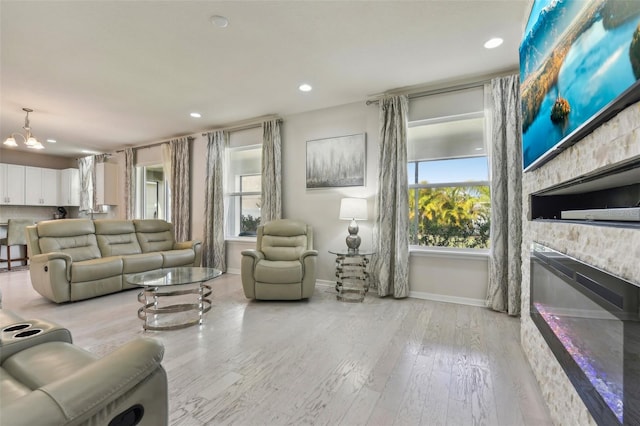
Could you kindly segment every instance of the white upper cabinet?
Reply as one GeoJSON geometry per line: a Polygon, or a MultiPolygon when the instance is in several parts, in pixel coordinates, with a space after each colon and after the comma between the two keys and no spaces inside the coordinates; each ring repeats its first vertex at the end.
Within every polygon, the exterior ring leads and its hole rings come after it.
{"type": "Polygon", "coordinates": [[[61,206],[79,206],[80,192],[80,183],[79,170],[74,168],[64,169],[59,171],[60,182],[59,185],[58,202],[57,204],[61,206]]]}
{"type": "Polygon", "coordinates": [[[54,206],[58,205],[58,170],[26,166],[25,169],[25,205],[54,206]]]}
{"type": "Polygon", "coordinates": [[[9,164],[0,164],[0,205],[25,205],[25,166],[9,164]]]}

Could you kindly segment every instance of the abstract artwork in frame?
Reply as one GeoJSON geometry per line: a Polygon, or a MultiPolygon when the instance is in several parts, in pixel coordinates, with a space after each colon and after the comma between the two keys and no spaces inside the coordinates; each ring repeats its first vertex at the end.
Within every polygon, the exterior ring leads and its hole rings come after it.
{"type": "Polygon", "coordinates": [[[365,186],[366,164],[366,133],[307,141],[306,150],[306,189],[358,186],[365,186]]]}

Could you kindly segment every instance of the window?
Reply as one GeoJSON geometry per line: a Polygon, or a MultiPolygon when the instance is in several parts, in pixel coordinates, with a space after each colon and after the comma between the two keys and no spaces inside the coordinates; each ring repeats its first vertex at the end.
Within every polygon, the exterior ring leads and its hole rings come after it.
{"type": "Polygon", "coordinates": [[[252,145],[231,148],[227,149],[227,176],[226,183],[227,213],[226,218],[227,228],[226,233],[228,237],[241,236],[255,236],[261,217],[261,157],[262,145],[252,145]]]}
{"type": "Polygon", "coordinates": [[[416,121],[409,124],[408,137],[409,230],[411,245],[468,248],[487,248],[489,244],[490,212],[490,194],[488,182],[488,164],[484,141],[483,112],[478,112],[443,118],[416,121]]]}
{"type": "Polygon", "coordinates": [[[135,217],[141,219],[162,219],[170,221],[170,197],[169,186],[166,182],[163,167],[162,165],[136,166],[136,212],[135,217]]]}

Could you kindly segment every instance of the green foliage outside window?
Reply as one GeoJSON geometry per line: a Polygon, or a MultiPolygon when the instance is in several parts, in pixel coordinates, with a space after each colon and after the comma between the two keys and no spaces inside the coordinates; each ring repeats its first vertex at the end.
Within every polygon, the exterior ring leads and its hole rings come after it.
{"type": "Polygon", "coordinates": [[[247,215],[241,215],[240,236],[256,235],[257,229],[260,223],[260,217],[254,217],[249,214],[247,215]]]}
{"type": "Polygon", "coordinates": [[[409,190],[410,243],[416,245],[465,248],[488,248],[489,244],[490,216],[490,192],[488,186],[419,188],[409,190]]]}

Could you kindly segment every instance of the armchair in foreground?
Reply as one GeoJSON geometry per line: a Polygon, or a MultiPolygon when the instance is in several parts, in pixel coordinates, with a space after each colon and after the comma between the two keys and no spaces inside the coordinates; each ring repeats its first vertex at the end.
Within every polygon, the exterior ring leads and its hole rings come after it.
{"type": "Polygon", "coordinates": [[[168,399],[167,376],[161,364],[165,348],[159,340],[140,336],[101,358],[73,344],[70,331],[50,321],[35,319],[23,319],[12,312],[0,309],[0,424],[16,426],[58,426],[69,425],[122,426],[163,426],[168,424],[168,399]]]}
{"type": "Polygon", "coordinates": [[[286,219],[280,219],[258,226],[256,250],[242,250],[241,276],[245,297],[252,299],[273,300],[291,300],[306,299],[312,296],[315,288],[317,251],[313,249],[313,234],[312,227],[302,222],[286,219]]]}

